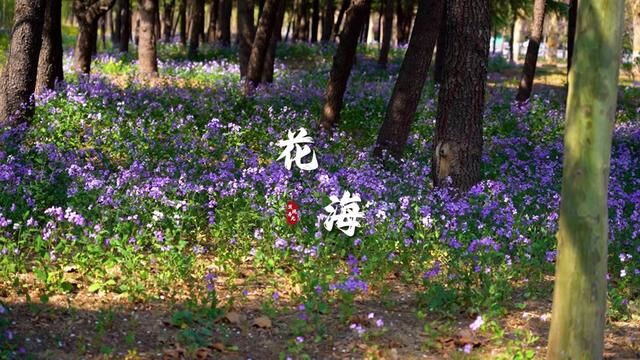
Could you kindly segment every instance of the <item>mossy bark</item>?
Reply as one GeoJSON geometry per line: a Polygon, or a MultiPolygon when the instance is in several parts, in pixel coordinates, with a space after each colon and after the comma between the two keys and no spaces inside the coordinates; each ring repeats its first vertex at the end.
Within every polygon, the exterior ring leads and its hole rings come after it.
{"type": "Polygon", "coordinates": [[[616,109],[618,77],[620,63],[624,0],[580,0],[575,43],[575,55],[570,72],[565,128],[562,197],[557,238],[558,247],[551,327],[549,335],[548,359],[601,359],[603,355],[605,318],[607,293],[607,246],[608,226],[607,191],[609,174],[612,132],[616,109]]]}

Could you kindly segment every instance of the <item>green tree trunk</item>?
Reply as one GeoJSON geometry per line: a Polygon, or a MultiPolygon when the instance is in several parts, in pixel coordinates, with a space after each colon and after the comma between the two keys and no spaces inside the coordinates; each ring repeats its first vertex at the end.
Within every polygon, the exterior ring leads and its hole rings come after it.
{"type": "Polygon", "coordinates": [[[548,359],[602,359],[603,355],[607,287],[606,283],[608,230],[607,190],[609,174],[612,127],[616,110],[618,75],[621,53],[624,0],[579,0],[574,59],[570,73],[565,128],[562,197],[557,238],[558,246],[551,329],[549,334],[548,359]]]}

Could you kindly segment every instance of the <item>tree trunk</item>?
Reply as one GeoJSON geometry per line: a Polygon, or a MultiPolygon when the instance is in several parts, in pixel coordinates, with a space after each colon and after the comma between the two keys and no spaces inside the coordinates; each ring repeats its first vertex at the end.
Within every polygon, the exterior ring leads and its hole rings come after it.
{"type": "Polygon", "coordinates": [[[222,46],[226,47],[230,46],[231,42],[231,24],[232,4],[232,0],[221,0],[220,7],[221,7],[220,20],[219,22],[220,26],[219,32],[220,34],[220,42],[222,46]]]}
{"type": "Polygon", "coordinates": [[[102,49],[105,50],[107,49],[106,42],[106,24],[107,14],[105,13],[99,20],[99,25],[101,38],[102,44],[102,49]]]}
{"type": "Polygon", "coordinates": [[[409,135],[411,124],[414,118],[417,107],[419,103],[430,65],[444,12],[445,0],[421,0],[419,4],[415,23],[408,48],[405,56],[387,108],[385,119],[379,132],[374,152],[375,156],[381,156],[385,150],[397,159],[401,158],[409,135]]]}
{"type": "Polygon", "coordinates": [[[265,63],[262,72],[262,79],[261,77],[263,83],[272,83],[274,76],[274,70],[277,46],[277,44],[281,39],[281,32],[284,21],[284,19],[286,8],[286,2],[283,0],[281,0],[277,11],[276,20],[273,30],[273,33],[270,39],[269,47],[264,61],[265,63]]]}
{"type": "Polygon", "coordinates": [[[259,24],[255,36],[248,66],[246,86],[245,92],[249,94],[255,89],[262,78],[262,74],[264,67],[265,60],[271,38],[274,32],[274,26],[276,22],[276,17],[279,4],[282,0],[266,0],[262,15],[259,20],[259,24]]]}
{"type": "Polygon", "coordinates": [[[162,41],[161,40],[161,25],[162,23],[160,15],[160,0],[154,0],[155,2],[154,21],[155,29],[154,34],[156,42],[162,41]]]}
{"type": "Polygon", "coordinates": [[[398,44],[406,44],[409,40],[409,39],[413,17],[414,4],[413,0],[403,0],[397,0],[397,32],[398,44]]]}
{"type": "Polygon", "coordinates": [[[188,20],[186,15],[187,1],[188,0],[180,0],[179,8],[178,10],[179,14],[178,15],[180,19],[179,27],[180,29],[180,40],[183,46],[186,46],[187,42],[187,26],[188,20]]]}
{"type": "Polygon", "coordinates": [[[121,27],[120,31],[119,50],[122,52],[128,52],[128,47],[131,37],[131,19],[130,4],[130,0],[119,0],[119,6],[121,27]]]}
{"type": "Polygon", "coordinates": [[[96,46],[98,19],[102,16],[113,6],[116,0],[73,0],[73,10],[79,25],[79,31],[75,50],[76,62],[76,69],[85,74],[90,74],[91,56],[96,46]]]}
{"type": "Polygon", "coordinates": [[[12,126],[24,122],[31,114],[32,108],[31,97],[35,90],[38,64],[38,57],[41,46],[45,7],[44,0],[16,0],[14,10],[14,24],[12,29],[9,52],[0,84],[0,126],[12,126]]]}
{"type": "Polygon", "coordinates": [[[519,63],[520,55],[520,45],[522,42],[521,34],[522,32],[522,27],[524,26],[524,22],[521,18],[516,18],[513,37],[512,40],[513,44],[512,51],[512,55],[514,63],[519,63]]]}
{"type": "MultiPolygon", "coordinates": [[[[392,33],[393,17],[393,0],[385,0],[384,7],[384,18],[382,36],[382,42],[378,61],[379,65],[385,68],[387,67],[389,53],[390,49],[392,33]]],[[[436,39],[437,35],[432,38],[436,39]]],[[[428,60],[429,64],[431,59],[428,60]]],[[[431,48],[431,53],[433,50],[431,48]]]]}
{"type": "Polygon", "coordinates": [[[568,74],[571,68],[572,64],[574,43],[575,39],[576,28],[577,16],[578,0],[570,0],[570,3],[568,19],[568,33],[567,56],[567,60],[568,74]]]}
{"type": "Polygon", "coordinates": [[[481,162],[483,141],[482,134],[482,122],[485,103],[485,89],[490,40],[490,18],[487,0],[448,0],[446,6],[445,29],[447,39],[444,50],[447,61],[444,65],[442,82],[439,95],[433,158],[432,162],[434,183],[437,186],[445,185],[449,176],[454,187],[465,191],[478,182],[481,176],[481,162]]]}
{"type": "Polygon", "coordinates": [[[518,19],[517,13],[514,12],[513,21],[510,28],[509,49],[509,61],[512,65],[517,59],[517,54],[514,48],[515,43],[514,40],[515,33],[516,23],[518,19]]]}
{"type": "Polygon", "coordinates": [[[297,8],[296,25],[294,31],[294,41],[303,41],[305,42],[309,40],[309,23],[308,19],[309,15],[309,0],[300,0],[297,8]]]}
{"type": "Polygon", "coordinates": [[[433,79],[436,84],[442,84],[443,78],[444,69],[444,65],[446,61],[445,52],[447,40],[446,27],[446,11],[446,5],[443,14],[443,20],[440,21],[440,27],[439,34],[437,39],[436,56],[434,70],[433,79]]]}
{"type": "Polygon", "coordinates": [[[37,78],[35,91],[38,95],[48,89],[54,89],[56,82],[63,81],[63,52],[61,26],[61,0],[48,0],[45,6],[44,23],[42,31],[42,41],[38,61],[37,78]]]}
{"type": "Polygon", "coordinates": [[[360,43],[366,43],[368,38],[368,34],[370,19],[370,15],[371,7],[369,6],[368,5],[367,9],[364,22],[363,27],[360,34],[360,43]]]}
{"type": "Polygon", "coordinates": [[[547,45],[546,59],[548,63],[555,64],[557,61],[557,55],[559,44],[559,23],[558,16],[554,13],[550,13],[548,18],[547,39],[546,41],[547,45]]]}
{"type": "Polygon", "coordinates": [[[320,19],[320,4],[319,0],[313,0],[312,4],[312,8],[313,14],[312,12],[311,33],[311,40],[310,38],[311,43],[314,43],[318,41],[318,34],[320,19]]]}
{"type": "Polygon", "coordinates": [[[334,11],[335,13],[334,4],[334,0],[326,0],[324,15],[323,19],[322,34],[321,40],[324,42],[330,41],[332,36],[332,31],[334,24],[334,11]]]}
{"type": "Polygon", "coordinates": [[[122,25],[121,17],[120,12],[120,1],[117,1],[112,10],[113,20],[112,22],[113,24],[112,34],[111,35],[112,39],[111,39],[114,49],[119,48],[122,25]]]}
{"type": "Polygon", "coordinates": [[[198,51],[200,38],[200,34],[204,31],[204,0],[192,0],[191,17],[191,21],[189,41],[188,56],[190,58],[196,58],[198,51]]]}
{"type": "Polygon", "coordinates": [[[239,56],[241,79],[246,76],[249,60],[250,59],[255,32],[253,15],[254,13],[254,5],[253,0],[238,0],[237,5],[237,16],[239,43],[239,56]]]}
{"type": "Polygon", "coordinates": [[[208,43],[213,43],[216,41],[217,37],[216,31],[217,27],[217,23],[219,15],[219,10],[220,0],[212,0],[210,7],[209,20],[209,24],[207,32],[207,39],[208,43]]]}
{"type": "Polygon", "coordinates": [[[156,76],[158,72],[156,48],[155,24],[157,0],[138,0],[139,4],[140,20],[140,30],[139,49],[138,47],[140,73],[149,76],[156,76]]]}
{"type": "Polygon", "coordinates": [[[163,15],[163,37],[166,44],[171,42],[173,22],[173,14],[174,10],[175,0],[165,0],[163,15]]]}
{"type": "Polygon", "coordinates": [[[640,76],[640,0],[634,0],[631,5],[633,34],[632,37],[632,62],[633,60],[632,70],[634,77],[640,76]]]}
{"type": "Polygon", "coordinates": [[[332,36],[334,40],[337,37],[340,32],[345,12],[348,9],[350,4],[350,0],[342,0],[341,7],[340,7],[337,20],[333,28],[332,36]]]}
{"type": "Polygon", "coordinates": [[[339,43],[335,54],[333,58],[333,62],[325,94],[325,101],[320,122],[320,127],[325,130],[329,131],[338,123],[340,114],[343,104],[344,95],[356,53],[359,35],[364,25],[368,8],[370,7],[370,0],[354,0],[347,11],[344,26],[339,36],[339,43]]]}
{"type": "Polygon", "coordinates": [[[551,322],[547,359],[602,359],[607,295],[607,267],[608,223],[607,191],[609,175],[612,133],[615,118],[618,88],[618,79],[624,19],[623,14],[624,4],[623,0],[609,1],[580,0],[575,45],[577,56],[570,72],[564,143],[563,181],[557,238],[557,257],[551,322]]]}
{"type": "Polygon", "coordinates": [[[536,66],[540,44],[542,37],[545,12],[545,4],[546,0],[534,0],[534,12],[531,32],[521,79],[519,85],[518,94],[517,92],[516,100],[521,102],[529,99],[532,92],[533,81],[535,76],[536,66]]]}

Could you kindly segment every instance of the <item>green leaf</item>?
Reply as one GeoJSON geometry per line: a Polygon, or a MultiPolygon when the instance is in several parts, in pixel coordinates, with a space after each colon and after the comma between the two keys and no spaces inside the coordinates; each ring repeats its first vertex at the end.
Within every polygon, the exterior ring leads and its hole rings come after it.
{"type": "Polygon", "coordinates": [[[102,285],[103,284],[98,283],[94,283],[88,287],[88,291],[94,293],[92,292],[96,292],[101,289],[102,285]]]}

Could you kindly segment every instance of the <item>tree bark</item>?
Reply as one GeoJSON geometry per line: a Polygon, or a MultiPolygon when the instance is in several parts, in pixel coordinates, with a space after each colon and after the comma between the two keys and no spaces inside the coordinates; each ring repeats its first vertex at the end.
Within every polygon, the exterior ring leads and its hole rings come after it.
{"type": "Polygon", "coordinates": [[[114,50],[115,49],[119,48],[121,29],[122,24],[120,14],[120,1],[116,1],[113,8],[111,12],[113,17],[112,22],[113,26],[111,35],[111,39],[114,50]]]}
{"type": "Polygon", "coordinates": [[[573,51],[575,39],[576,28],[577,16],[578,0],[570,0],[570,3],[568,19],[568,33],[567,56],[567,64],[568,70],[567,77],[572,65],[573,51]]]}
{"type": "Polygon", "coordinates": [[[73,11],[79,25],[79,31],[75,50],[76,62],[76,70],[86,74],[90,74],[91,57],[96,45],[97,35],[97,26],[98,19],[106,13],[114,4],[116,0],[73,0],[73,11]]]}
{"type": "Polygon", "coordinates": [[[209,24],[207,32],[207,39],[208,43],[213,43],[216,41],[217,37],[216,31],[217,27],[217,23],[219,15],[219,10],[220,0],[212,0],[210,7],[209,20],[209,24]]]}
{"type": "Polygon", "coordinates": [[[411,32],[411,27],[413,19],[414,1],[412,0],[397,0],[397,32],[398,44],[405,44],[409,41],[409,37],[411,32]]]}
{"type": "Polygon", "coordinates": [[[254,5],[253,0],[238,0],[237,5],[237,16],[239,43],[239,56],[241,79],[246,76],[249,60],[250,59],[255,32],[253,15],[254,13],[254,5]]]}
{"type": "Polygon", "coordinates": [[[519,85],[518,94],[517,92],[516,100],[521,102],[529,99],[532,92],[533,82],[537,65],[538,54],[542,37],[545,12],[545,4],[546,0],[534,0],[534,12],[531,32],[521,79],[519,85]]]}
{"type": "Polygon", "coordinates": [[[44,0],[16,0],[14,10],[14,24],[12,29],[9,52],[0,84],[0,126],[12,126],[26,121],[31,114],[33,105],[31,101],[31,97],[35,90],[38,64],[38,57],[41,46],[45,7],[44,0]]]}
{"type": "Polygon", "coordinates": [[[514,12],[513,19],[510,29],[509,48],[509,63],[513,65],[516,60],[517,54],[514,56],[515,52],[514,45],[514,39],[515,33],[516,23],[518,19],[517,13],[514,12]]]}
{"type": "Polygon", "coordinates": [[[343,103],[344,95],[353,64],[357,49],[358,39],[366,18],[367,10],[370,5],[370,0],[354,0],[347,11],[344,26],[340,34],[339,43],[335,54],[333,58],[333,62],[325,94],[325,101],[319,127],[329,132],[338,122],[343,103]]]}
{"type": "Polygon", "coordinates": [[[345,12],[346,12],[349,7],[350,3],[350,0],[342,0],[341,7],[340,7],[337,20],[333,28],[332,37],[334,39],[337,37],[340,32],[345,12]]]}
{"type": "Polygon", "coordinates": [[[179,27],[180,29],[180,40],[183,46],[186,46],[187,42],[187,25],[188,21],[186,13],[187,5],[187,0],[180,0],[179,8],[178,11],[178,15],[180,19],[179,27]]]}
{"type": "Polygon", "coordinates": [[[576,56],[569,77],[569,93],[567,101],[562,190],[557,238],[557,257],[551,323],[547,353],[547,359],[603,359],[604,335],[607,294],[608,219],[607,192],[609,175],[612,133],[616,111],[618,88],[618,74],[621,54],[624,17],[624,4],[623,0],[609,1],[580,0],[577,17],[577,29],[575,43],[576,56]]]}
{"type": "Polygon", "coordinates": [[[61,0],[51,0],[46,1],[44,17],[44,23],[42,31],[42,41],[38,61],[37,79],[35,91],[38,95],[48,89],[54,89],[56,82],[63,81],[63,52],[61,26],[61,0]]]}
{"type": "MultiPolygon", "coordinates": [[[[380,66],[386,68],[388,61],[388,57],[390,49],[392,33],[393,17],[393,0],[385,0],[384,7],[384,18],[382,36],[382,42],[378,62],[380,66]]],[[[434,38],[437,38],[437,34],[434,38]]]]}
{"type": "Polygon", "coordinates": [[[487,0],[449,0],[446,4],[445,30],[447,39],[444,50],[447,61],[444,65],[442,82],[439,95],[432,167],[432,175],[436,186],[445,185],[449,176],[452,186],[465,191],[478,182],[481,176],[481,162],[483,141],[482,134],[482,122],[485,103],[485,90],[490,37],[490,18],[487,0]]]}
{"type": "Polygon", "coordinates": [[[334,0],[326,0],[325,8],[323,18],[322,34],[321,41],[326,42],[330,41],[332,36],[332,31],[334,24],[334,15],[335,9],[334,0]]]}
{"type": "Polygon", "coordinates": [[[122,52],[128,52],[128,48],[131,37],[131,21],[130,0],[119,0],[119,8],[120,16],[119,14],[121,24],[120,31],[119,50],[122,52]]]}
{"type": "Polygon", "coordinates": [[[437,37],[436,55],[433,78],[436,84],[442,84],[443,79],[444,67],[446,61],[445,50],[447,41],[446,26],[446,6],[442,13],[443,18],[440,22],[440,28],[438,38],[437,37]]]}
{"type": "Polygon", "coordinates": [[[261,79],[263,83],[272,83],[274,76],[274,70],[277,46],[277,44],[281,39],[281,34],[286,8],[286,1],[281,0],[277,11],[276,20],[275,24],[273,28],[273,33],[270,39],[269,46],[264,62],[265,62],[262,72],[262,76],[261,79]]]}
{"type": "Polygon", "coordinates": [[[167,43],[171,42],[173,22],[173,15],[175,3],[175,0],[165,0],[163,12],[163,37],[165,42],[167,43]]]}
{"type": "Polygon", "coordinates": [[[311,32],[311,36],[310,40],[312,44],[318,41],[318,34],[320,19],[320,4],[319,0],[313,0],[312,3],[312,11],[311,32]]]}
{"type": "Polygon", "coordinates": [[[633,0],[631,4],[632,22],[632,27],[633,31],[632,38],[632,70],[634,77],[640,76],[640,0],[633,0]]]}
{"type": "Polygon", "coordinates": [[[232,0],[221,0],[220,7],[221,7],[220,20],[219,22],[220,26],[219,32],[220,34],[220,42],[222,46],[226,47],[230,46],[231,42],[231,24],[232,4],[232,0]]]}
{"type": "Polygon", "coordinates": [[[397,159],[401,158],[410,132],[410,128],[416,112],[427,77],[437,38],[440,31],[440,23],[443,18],[445,0],[421,0],[419,4],[415,23],[408,48],[389,102],[385,118],[379,132],[374,152],[375,156],[381,156],[385,150],[397,159]]]}
{"type": "Polygon", "coordinates": [[[192,0],[190,34],[189,38],[188,57],[190,58],[194,58],[197,56],[201,34],[204,30],[204,0],[192,0]]]}
{"type": "Polygon", "coordinates": [[[249,94],[255,89],[262,79],[262,74],[264,67],[265,60],[271,38],[274,32],[274,26],[276,22],[276,17],[279,4],[282,0],[266,0],[262,15],[259,20],[259,24],[255,36],[247,70],[247,77],[245,93],[249,94]]]}
{"type": "Polygon", "coordinates": [[[547,45],[546,60],[548,63],[555,64],[557,61],[557,55],[559,44],[559,22],[558,17],[555,13],[551,13],[548,15],[547,38],[546,43],[547,45]]]}
{"type": "Polygon", "coordinates": [[[158,70],[156,48],[156,38],[155,33],[156,29],[155,24],[157,1],[159,0],[138,0],[139,4],[140,20],[140,30],[139,49],[138,47],[140,73],[149,76],[157,76],[158,70]]]}

